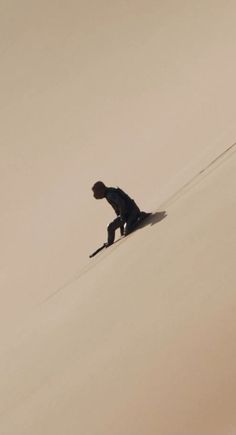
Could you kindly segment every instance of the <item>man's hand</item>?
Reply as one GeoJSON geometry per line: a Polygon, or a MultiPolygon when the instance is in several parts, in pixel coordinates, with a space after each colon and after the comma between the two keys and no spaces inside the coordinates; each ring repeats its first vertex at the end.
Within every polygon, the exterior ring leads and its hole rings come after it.
{"type": "Polygon", "coordinates": [[[114,243],[110,243],[106,242],[105,244],[104,242],[104,247],[107,248],[113,244],[114,243]]]}

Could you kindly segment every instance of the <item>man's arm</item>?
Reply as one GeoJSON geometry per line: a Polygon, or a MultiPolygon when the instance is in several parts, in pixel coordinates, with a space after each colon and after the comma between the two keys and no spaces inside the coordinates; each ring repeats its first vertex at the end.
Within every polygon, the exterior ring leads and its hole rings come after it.
{"type": "Polygon", "coordinates": [[[118,195],[117,194],[118,199],[118,203],[119,213],[121,220],[124,221],[125,219],[126,212],[126,208],[125,201],[118,195]]]}
{"type": "Polygon", "coordinates": [[[124,199],[115,191],[111,192],[110,191],[107,197],[108,200],[113,207],[118,217],[119,215],[123,221],[125,219],[126,211],[126,205],[124,199]]]}

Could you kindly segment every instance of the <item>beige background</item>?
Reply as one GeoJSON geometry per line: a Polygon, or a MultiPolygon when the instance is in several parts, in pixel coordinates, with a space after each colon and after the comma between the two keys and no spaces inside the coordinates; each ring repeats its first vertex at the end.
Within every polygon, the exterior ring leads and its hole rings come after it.
{"type": "Polygon", "coordinates": [[[1,202],[0,225],[0,327],[0,433],[5,435],[84,434],[232,434],[236,432],[235,404],[236,400],[235,297],[235,144],[236,6],[234,1],[126,1],[112,2],[54,1],[0,0],[0,115],[1,123],[0,146],[1,202]],[[113,212],[104,201],[94,201],[90,186],[98,179],[123,188],[146,210],[166,210],[168,216],[160,222],[146,227],[92,260],[87,256],[106,240],[106,225],[113,217],[113,212]]]}

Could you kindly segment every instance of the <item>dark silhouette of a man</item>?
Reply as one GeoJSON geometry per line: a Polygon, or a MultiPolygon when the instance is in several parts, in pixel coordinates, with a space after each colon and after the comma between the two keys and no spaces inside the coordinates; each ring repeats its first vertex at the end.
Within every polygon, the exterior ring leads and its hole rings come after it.
{"type": "Polygon", "coordinates": [[[118,187],[117,188],[111,187],[107,187],[102,181],[98,181],[93,185],[92,189],[95,199],[101,199],[105,198],[108,202],[113,208],[117,216],[107,227],[108,236],[106,246],[109,246],[113,244],[115,239],[115,233],[116,229],[120,228],[121,235],[125,235],[126,236],[132,232],[140,221],[146,217],[150,215],[149,213],[141,212],[135,201],[128,196],[123,190],[118,187]]]}

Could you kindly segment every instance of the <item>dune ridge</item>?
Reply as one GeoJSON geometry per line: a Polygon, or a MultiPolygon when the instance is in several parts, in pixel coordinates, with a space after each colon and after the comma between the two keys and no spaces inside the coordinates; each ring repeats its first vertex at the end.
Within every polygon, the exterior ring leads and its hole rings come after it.
{"type": "Polygon", "coordinates": [[[231,152],[230,158],[224,157],[196,180],[175,201],[168,204],[167,217],[154,226],[146,226],[93,260],[88,270],[40,307],[27,322],[6,359],[5,371],[4,400],[1,416],[1,430],[5,433],[15,433],[20,426],[22,433],[63,433],[76,431],[80,433],[141,433],[145,430],[149,433],[229,433],[235,426],[234,405],[235,354],[234,337],[235,275],[234,271],[235,221],[232,207],[235,207],[235,153],[231,152]],[[227,226],[222,225],[222,214],[227,216],[227,226]],[[114,285],[117,281],[116,268],[119,268],[119,285],[114,285]],[[13,366],[7,367],[7,362],[15,360],[13,366]],[[16,392],[12,396],[12,386],[16,392]]]}

